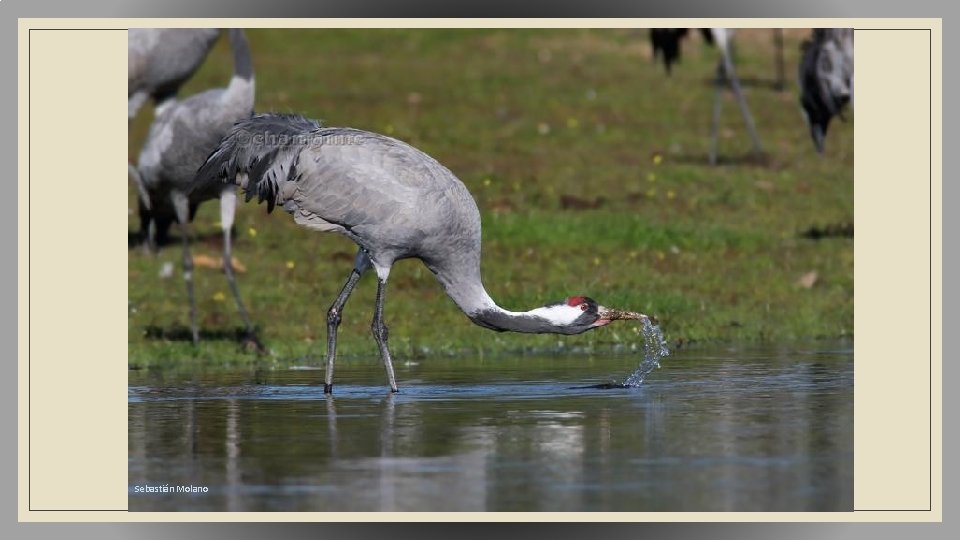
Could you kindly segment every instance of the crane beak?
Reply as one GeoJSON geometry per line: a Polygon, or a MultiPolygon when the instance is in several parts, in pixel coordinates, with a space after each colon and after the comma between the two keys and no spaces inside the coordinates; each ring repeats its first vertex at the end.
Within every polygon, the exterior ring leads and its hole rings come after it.
{"type": "Polygon", "coordinates": [[[641,320],[646,319],[655,322],[655,320],[645,314],[600,306],[598,311],[600,317],[594,325],[595,326],[603,326],[615,320],[641,320]]]}

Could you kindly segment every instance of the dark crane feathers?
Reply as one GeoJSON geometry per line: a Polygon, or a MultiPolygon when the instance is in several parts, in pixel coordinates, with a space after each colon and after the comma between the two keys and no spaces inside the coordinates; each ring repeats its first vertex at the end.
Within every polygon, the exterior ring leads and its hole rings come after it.
{"type": "Polygon", "coordinates": [[[212,152],[197,172],[197,183],[203,185],[236,181],[243,190],[246,202],[256,196],[259,202],[267,201],[269,213],[280,203],[280,183],[297,180],[298,176],[296,162],[300,152],[309,142],[309,135],[322,127],[319,122],[297,115],[271,114],[259,114],[236,124],[222,140],[217,149],[212,152]]]}

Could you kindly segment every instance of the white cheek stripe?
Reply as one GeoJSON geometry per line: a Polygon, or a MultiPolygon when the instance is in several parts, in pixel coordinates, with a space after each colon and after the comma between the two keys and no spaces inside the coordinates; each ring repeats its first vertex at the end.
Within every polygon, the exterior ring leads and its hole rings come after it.
{"type": "Polygon", "coordinates": [[[574,307],[563,304],[559,305],[538,308],[530,311],[529,314],[537,316],[547,320],[553,324],[561,326],[571,324],[582,315],[583,311],[578,306],[574,307]]]}

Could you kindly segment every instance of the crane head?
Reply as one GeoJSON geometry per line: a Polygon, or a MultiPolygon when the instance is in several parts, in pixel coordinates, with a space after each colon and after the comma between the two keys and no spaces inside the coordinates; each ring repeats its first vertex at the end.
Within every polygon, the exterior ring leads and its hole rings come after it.
{"type": "Polygon", "coordinates": [[[650,319],[647,315],[639,313],[604,307],[591,298],[584,296],[574,296],[566,299],[563,303],[547,306],[541,309],[551,309],[555,311],[553,318],[567,327],[568,333],[580,333],[606,325],[615,320],[635,320],[650,319]]]}

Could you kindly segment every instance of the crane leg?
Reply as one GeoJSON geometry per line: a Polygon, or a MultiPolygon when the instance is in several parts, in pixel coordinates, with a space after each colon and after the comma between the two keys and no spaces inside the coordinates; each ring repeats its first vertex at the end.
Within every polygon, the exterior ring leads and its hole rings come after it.
{"type": "Polygon", "coordinates": [[[711,166],[716,165],[717,161],[718,147],[718,137],[719,125],[723,99],[724,75],[722,64],[718,65],[715,86],[715,91],[713,111],[710,136],[709,163],[711,166]]]}
{"type": "Polygon", "coordinates": [[[191,327],[192,341],[196,346],[199,342],[199,333],[197,321],[197,314],[193,283],[193,272],[194,266],[190,251],[189,202],[185,195],[175,193],[171,197],[181,231],[183,251],[182,255],[183,273],[189,303],[191,327]]]}
{"type": "Polygon", "coordinates": [[[327,358],[324,391],[325,394],[331,394],[333,386],[333,377],[336,352],[336,345],[338,328],[340,324],[342,316],[342,310],[346,302],[360,278],[362,274],[353,268],[349,278],[335,301],[328,311],[327,316],[327,329],[328,333],[327,348],[327,358]]]}
{"type": "Polygon", "coordinates": [[[327,315],[327,329],[328,333],[327,348],[327,361],[325,377],[324,394],[332,394],[334,368],[336,353],[336,344],[338,328],[341,321],[343,308],[361,276],[370,267],[370,260],[362,248],[357,255],[354,267],[348,279],[337,298],[329,309],[327,315]]]}
{"type": "Polygon", "coordinates": [[[773,36],[775,48],[776,80],[774,86],[776,91],[780,92],[784,91],[785,86],[784,47],[784,42],[783,29],[777,28],[773,30],[773,36]]]}
{"type": "Polygon", "coordinates": [[[761,156],[763,152],[753,119],[748,107],[729,55],[725,51],[722,57],[723,65],[732,90],[736,98],[749,133],[752,140],[754,153],[761,156]]]}
{"type": "Polygon", "coordinates": [[[257,352],[262,353],[266,352],[263,346],[256,337],[254,329],[247,311],[241,299],[232,263],[232,247],[231,238],[235,215],[236,203],[236,193],[233,188],[223,192],[220,197],[221,221],[224,242],[223,247],[223,269],[246,331],[244,342],[253,345],[257,352]]]}
{"type": "Polygon", "coordinates": [[[386,285],[387,281],[386,276],[381,276],[378,281],[378,286],[374,316],[371,327],[374,337],[377,342],[386,373],[391,392],[398,392],[391,356],[388,347],[388,329],[383,319],[383,310],[385,298],[386,285]]]}

